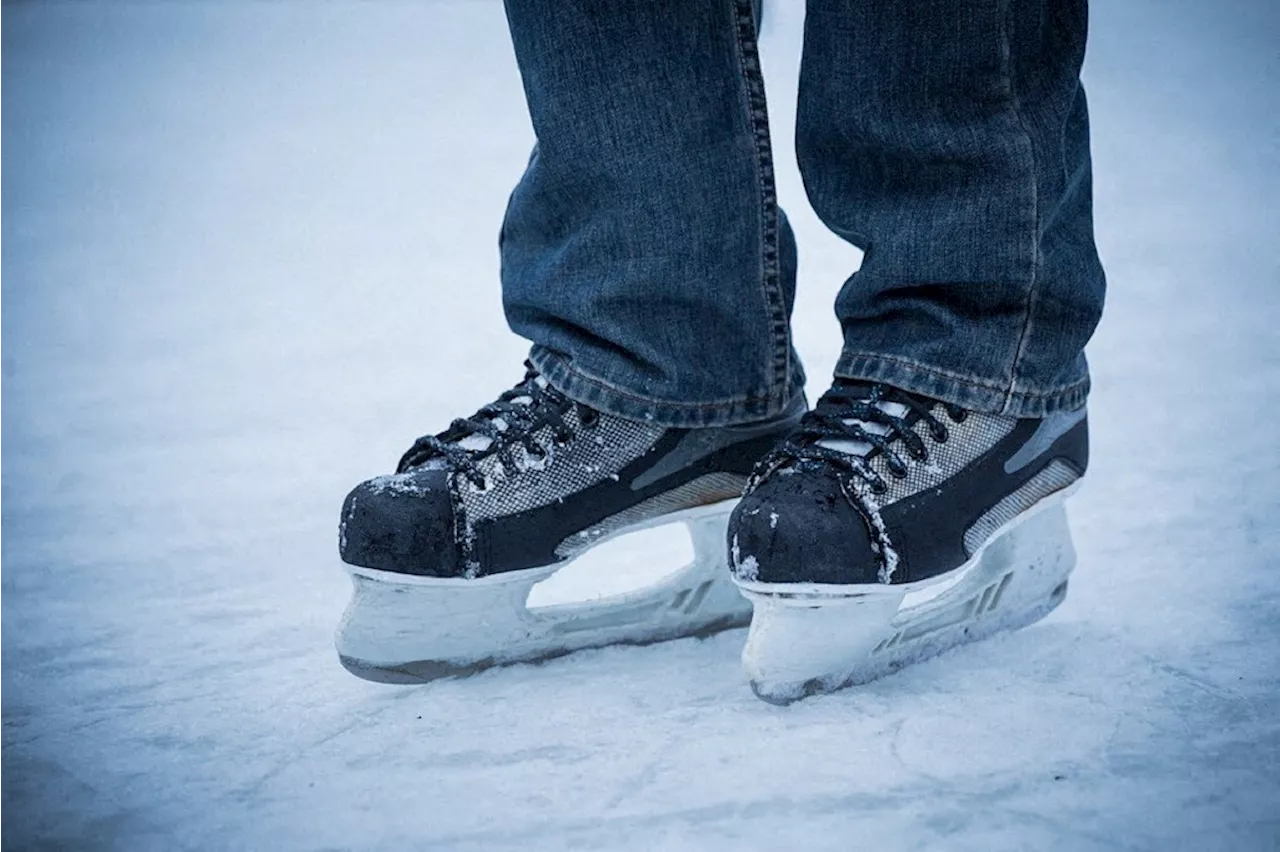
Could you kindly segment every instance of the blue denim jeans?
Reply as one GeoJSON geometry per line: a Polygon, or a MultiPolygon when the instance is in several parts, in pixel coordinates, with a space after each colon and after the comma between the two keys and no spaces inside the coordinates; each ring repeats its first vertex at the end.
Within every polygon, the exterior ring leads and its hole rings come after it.
{"type": "MultiPolygon", "coordinates": [[[[797,156],[810,202],[827,227],[866,252],[835,302],[845,341],[836,375],[875,380],[983,412],[1038,416],[1083,405],[1089,383],[1083,349],[1101,314],[1105,280],[1093,240],[1087,111],[1079,77],[1087,26],[1086,0],[808,0],[798,108],[797,156]]],[[[505,313],[513,330],[534,342],[531,359],[553,385],[574,399],[618,415],[686,427],[742,422],[777,414],[805,383],[788,329],[798,270],[795,238],[777,202],[763,82],[749,0],[507,0],[507,14],[538,144],[511,198],[500,238],[505,313]]]]}

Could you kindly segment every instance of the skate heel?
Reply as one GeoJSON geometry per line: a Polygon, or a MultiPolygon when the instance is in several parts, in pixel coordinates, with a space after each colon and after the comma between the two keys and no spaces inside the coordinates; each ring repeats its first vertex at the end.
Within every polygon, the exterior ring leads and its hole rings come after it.
{"type": "Polygon", "coordinates": [[[655,583],[600,599],[529,606],[532,588],[571,563],[468,580],[416,577],[356,567],[349,568],[355,589],[335,637],[339,656],[346,669],[365,679],[391,683],[419,683],[443,677],[469,674],[497,665],[546,659],[581,649],[616,644],[644,644],[689,636],[703,636],[748,623],[752,608],[730,580],[725,555],[725,528],[734,500],[671,515],[662,522],[685,522],[693,545],[693,561],[655,583]]]}
{"type": "Polygon", "coordinates": [[[894,587],[879,585],[843,586],[791,584],[742,584],[755,611],[742,662],[757,696],[772,703],[785,704],[803,697],[869,681],[959,645],[1032,623],[1046,615],[1063,600],[1075,558],[1062,497],[1055,494],[992,537],[964,566],[931,580],[894,587]]]}

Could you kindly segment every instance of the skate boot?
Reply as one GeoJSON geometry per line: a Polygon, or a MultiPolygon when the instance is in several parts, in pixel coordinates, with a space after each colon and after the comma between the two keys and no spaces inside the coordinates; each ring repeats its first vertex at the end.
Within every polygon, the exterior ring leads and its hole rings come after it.
{"type": "Polygon", "coordinates": [[[386,682],[421,682],[507,663],[538,660],[585,648],[620,643],[644,643],[714,632],[748,623],[751,607],[729,580],[724,547],[726,521],[755,463],[797,424],[806,407],[802,396],[777,419],[744,426],[679,430],[602,413],[563,397],[530,367],[523,381],[470,418],[455,421],[443,434],[419,438],[401,460],[396,473],[366,481],[350,492],[342,509],[339,546],[355,585],[335,641],[342,663],[359,677],[386,682]],[[530,589],[600,542],[641,528],[676,522],[687,523],[694,547],[693,562],[655,586],[596,601],[529,607],[530,589]]]}
{"type": "Polygon", "coordinates": [[[767,701],[784,704],[802,697],[868,681],[956,646],[1039,620],[1063,600],[1075,558],[1062,502],[1075,488],[1087,465],[1087,425],[1084,408],[1035,420],[976,413],[882,385],[838,379],[796,431],[760,463],[728,527],[733,579],[755,607],[743,661],[755,693],[767,701]]]}

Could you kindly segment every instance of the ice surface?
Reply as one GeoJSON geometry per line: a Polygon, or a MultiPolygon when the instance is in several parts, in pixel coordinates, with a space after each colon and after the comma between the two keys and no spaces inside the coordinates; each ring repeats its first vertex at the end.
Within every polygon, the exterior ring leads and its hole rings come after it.
{"type": "MultiPolygon", "coordinates": [[[[417,688],[378,687],[352,678],[335,663],[331,635],[349,590],[334,552],[340,499],[356,480],[389,470],[413,438],[473,412],[519,378],[526,347],[504,330],[496,281],[495,230],[532,140],[499,4],[7,5],[4,10],[3,385],[3,841],[5,848],[218,849],[1261,849],[1280,843],[1280,378],[1279,31],[1274,3],[1118,0],[1094,5],[1088,78],[1094,115],[1098,232],[1111,280],[1109,312],[1093,346],[1093,473],[1072,508],[1081,561],[1065,604],[1045,622],[852,691],[779,710],[752,698],[736,663],[744,632],[654,647],[614,649],[417,688]]],[[[794,325],[817,394],[840,345],[829,304],[858,254],[824,231],[805,205],[790,153],[799,12],[773,2],[764,45],[785,202],[802,241],[802,282],[794,325]]]]}

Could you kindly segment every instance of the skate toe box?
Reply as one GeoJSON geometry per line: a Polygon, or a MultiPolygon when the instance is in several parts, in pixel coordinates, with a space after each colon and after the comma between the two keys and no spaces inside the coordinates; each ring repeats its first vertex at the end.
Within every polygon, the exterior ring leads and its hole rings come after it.
{"type": "Polygon", "coordinates": [[[442,577],[460,576],[461,571],[459,553],[454,534],[454,514],[446,470],[427,469],[380,477],[361,483],[348,494],[342,509],[339,532],[339,549],[342,560],[352,565],[414,575],[442,577]]]}
{"type": "Polygon", "coordinates": [[[744,582],[848,584],[877,582],[878,563],[866,522],[844,495],[837,480],[832,475],[775,475],[742,500],[731,516],[728,530],[731,564],[735,578],[744,582]]]}

